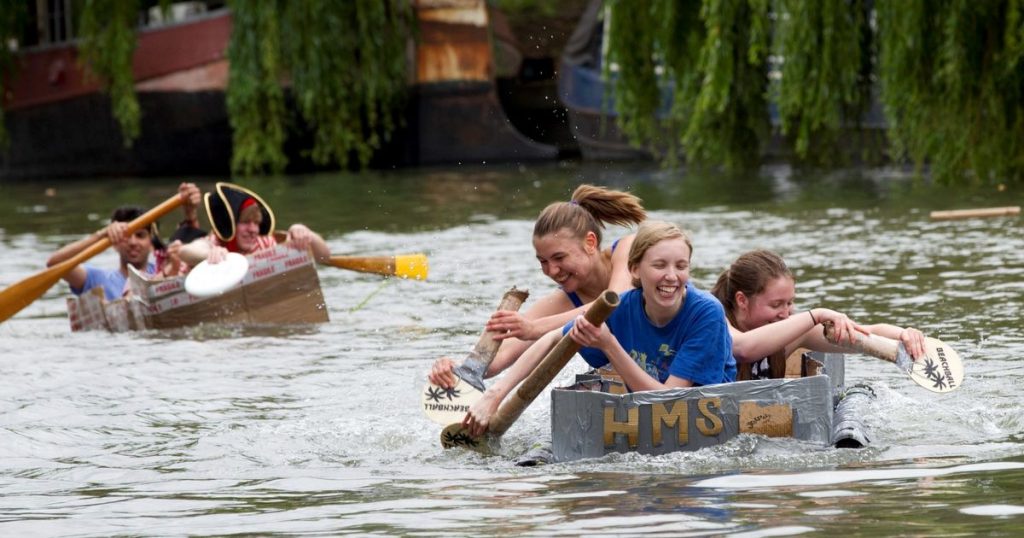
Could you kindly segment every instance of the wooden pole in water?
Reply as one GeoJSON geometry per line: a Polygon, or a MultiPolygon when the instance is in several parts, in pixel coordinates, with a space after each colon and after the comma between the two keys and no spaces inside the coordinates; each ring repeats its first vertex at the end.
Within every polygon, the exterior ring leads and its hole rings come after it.
{"type": "Polygon", "coordinates": [[[932,211],[929,217],[933,220],[949,220],[975,218],[981,218],[1011,216],[1019,215],[1021,211],[1021,206],[1008,206],[1004,207],[981,208],[941,211],[932,211]]]}

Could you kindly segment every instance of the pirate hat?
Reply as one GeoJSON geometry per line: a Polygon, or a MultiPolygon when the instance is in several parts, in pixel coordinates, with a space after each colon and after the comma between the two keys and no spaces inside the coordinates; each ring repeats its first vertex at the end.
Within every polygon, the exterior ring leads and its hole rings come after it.
{"type": "Polygon", "coordinates": [[[258,205],[262,213],[262,219],[259,230],[261,235],[268,235],[273,233],[275,226],[274,214],[267,203],[255,193],[245,188],[235,184],[224,182],[217,182],[215,188],[215,192],[207,192],[204,196],[204,204],[214,232],[218,238],[225,242],[231,241],[235,237],[237,220],[244,206],[250,198],[258,205]]]}

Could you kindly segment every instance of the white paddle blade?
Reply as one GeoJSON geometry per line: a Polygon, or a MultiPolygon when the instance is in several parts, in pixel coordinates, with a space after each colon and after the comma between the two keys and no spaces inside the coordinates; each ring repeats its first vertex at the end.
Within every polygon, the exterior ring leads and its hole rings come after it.
{"type": "Polygon", "coordinates": [[[455,423],[460,423],[470,408],[483,395],[480,391],[460,378],[455,387],[451,389],[447,389],[428,383],[422,391],[422,404],[425,415],[432,421],[445,426],[455,423]]]}
{"type": "Polygon", "coordinates": [[[925,338],[926,357],[915,361],[910,372],[910,377],[919,385],[934,392],[944,393],[958,389],[962,384],[964,376],[964,371],[962,363],[956,351],[939,340],[934,338],[925,338]]]}
{"type": "Polygon", "coordinates": [[[185,289],[191,295],[201,298],[212,297],[223,293],[240,283],[248,271],[249,263],[246,257],[237,253],[228,253],[226,259],[220,263],[214,264],[204,261],[194,267],[188,274],[185,280],[185,289]]]}

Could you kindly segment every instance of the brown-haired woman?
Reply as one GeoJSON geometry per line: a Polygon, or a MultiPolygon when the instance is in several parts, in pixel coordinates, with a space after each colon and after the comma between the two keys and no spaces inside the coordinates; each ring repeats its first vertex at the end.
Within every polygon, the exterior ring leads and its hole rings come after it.
{"type": "Polygon", "coordinates": [[[737,380],[764,377],[782,377],[785,358],[797,348],[805,348],[817,351],[845,351],[827,342],[818,324],[827,321],[833,321],[839,341],[852,341],[855,331],[867,334],[876,334],[901,341],[909,353],[915,358],[924,356],[924,335],[917,329],[899,327],[887,324],[859,325],[842,313],[830,309],[817,307],[798,313],[794,311],[795,279],[782,258],[773,252],[765,250],[755,250],[743,254],[721,274],[712,290],[725,309],[733,341],[733,354],[740,366],[737,380]]]}
{"type": "MultiPolygon", "coordinates": [[[[569,201],[550,203],[540,214],[534,226],[533,244],[542,272],[559,285],[559,289],[544,296],[522,314],[509,311],[500,311],[493,314],[486,324],[486,330],[501,334],[502,343],[485,376],[490,377],[506,369],[528,348],[531,342],[552,329],[560,327],[578,315],[607,288],[620,293],[632,287],[626,260],[635,234],[629,234],[614,242],[610,248],[602,249],[603,230],[606,223],[624,226],[641,223],[647,216],[639,198],[630,193],[584,184],[575,189],[569,201]]],[[[452,370],[456,364],[446,356],[435,362],[429,375],[430,383],[450,389],[458,382],[452,370]]]]}

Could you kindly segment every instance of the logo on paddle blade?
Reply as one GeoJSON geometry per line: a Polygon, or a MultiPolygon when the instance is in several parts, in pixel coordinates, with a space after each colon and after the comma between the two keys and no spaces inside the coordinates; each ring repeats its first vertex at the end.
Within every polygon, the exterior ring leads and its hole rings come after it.
{"type": "Polygon", "coordinates": [[[465,430],[460,429],[454,432],[446,430],[443,432],[441,441],[443,448],[465,447],[470,448],[478,447],[479,442],[464,431],[465,430]]]}
{"type": "Polygon", "coordinates": [[[453,400],[460,396],[460,390],[453,388],[444,388],[432,386],[429,386],[425,395],[427,399],[439,403],[442,399],[453,400]]]}

